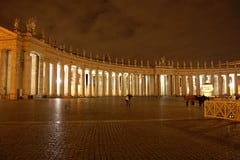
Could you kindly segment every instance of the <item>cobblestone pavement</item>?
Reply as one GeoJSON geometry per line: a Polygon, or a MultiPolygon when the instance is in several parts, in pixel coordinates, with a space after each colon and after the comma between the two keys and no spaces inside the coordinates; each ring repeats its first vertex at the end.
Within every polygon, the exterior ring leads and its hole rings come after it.
{"type": "Polygon", "coordinates": [[[0,160],[209,160],[236,160],[240,159],[240,123],[216,119],[205,119],[203,116],[203,109],[198,107],[185,107],[182,97],[133,97],[130,108],[125,105],[123,97],[105,97],[103,98],[48,99],[23,100],[15,101],[0,101],[0,160]]]}

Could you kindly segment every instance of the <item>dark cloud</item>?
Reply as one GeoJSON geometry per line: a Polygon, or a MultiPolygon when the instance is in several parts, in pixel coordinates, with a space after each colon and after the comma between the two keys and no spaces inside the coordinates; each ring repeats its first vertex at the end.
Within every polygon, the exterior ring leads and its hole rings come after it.
{"type": "Polygon", "coordinates": [[[70,0],[66,1],[56,0],[43,0],[38,3],[32,0],[24,0],[20,1],[14,0],[7,0],[0,8],[0,25],[11,28],[13,20],[17,17],[24,22],[30,17],[36,17],[38,25],[41,30],[45,30],[45,33],[53,39],[57,39],[59,43],[64,43],[68,46],[72,46],[81,50],[85,49],[87,52],[100,53],[108,53],[113,56],[124,58],[148,59],[152,61],[163,56],[169,59],[177,60],[181,61],[186,60],[229,60],[240,59],[240,49],[239,45],[240,37],[240,10],[239,12],[240,2],[237,0],[151,0],[146,1],[132,0],[128,1],[116,0],[70,0]]]}

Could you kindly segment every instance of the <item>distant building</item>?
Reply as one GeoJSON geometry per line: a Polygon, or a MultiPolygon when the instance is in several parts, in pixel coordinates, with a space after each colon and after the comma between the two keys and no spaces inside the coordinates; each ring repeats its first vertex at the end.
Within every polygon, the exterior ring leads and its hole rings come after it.
{"type": "Polygon", "coordinates": [[[134,60],[114,59],[107,54],[102,55],[83,52],[73,52],[71,46],[68,51],[65,46],[46,40],[43,34],[37,35],[35,31],[35,25],[34,20],[29,20],[24,31],[18,31],[19,23],[16,19],[13,32],[0,26],[0,99],[12,99],[42,97],[57,97],[104,96],[122,96],[130,93],[135,96],[164,96],[201,95],[206,94],[209,96],[238,95],[240,88],[240,61],[213,64],[213,61],[209,64],[205,63],[201,66],[198,62],[195,66],[190,62],[188,66],[185,62],[182,65],[168,61],[167,62],[163,56],[151,66],[147,60],[146,62],[134,60]]]}

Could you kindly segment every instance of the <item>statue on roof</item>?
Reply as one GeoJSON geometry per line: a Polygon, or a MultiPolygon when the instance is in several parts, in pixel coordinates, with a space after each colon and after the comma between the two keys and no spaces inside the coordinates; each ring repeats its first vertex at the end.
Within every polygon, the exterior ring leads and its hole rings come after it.
{"type": "Polygon", "coordinates": [[[32,17],[33,18],[28,19],[26,26],[27,32],[29,32],[33,34],[35,34],[36,28],[36,19],[32,17]]]}
{"type": "Polygon", "coordinates": [[[165,56],[161,57],[161,65],[165,65],[165,57],[163,57],[165,56]]]}
{"type": "Polygon", "coordinates": [[[14,31],[17,31],[19,28],[19,23],[20,21],[17,17],[14,21],[14,25],[13,23],[14,27],[14,31]]]}

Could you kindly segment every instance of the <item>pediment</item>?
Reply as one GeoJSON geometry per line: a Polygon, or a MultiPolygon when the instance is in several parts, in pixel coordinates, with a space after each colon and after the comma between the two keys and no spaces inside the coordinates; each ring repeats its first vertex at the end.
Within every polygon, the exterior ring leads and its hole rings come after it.
{"type": "Polygon", "coordinates": [[[17,34],[7,29],[0,26],[0,40],[2,40],[15,39],[17,36],[17,34]]]}

